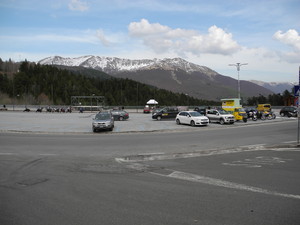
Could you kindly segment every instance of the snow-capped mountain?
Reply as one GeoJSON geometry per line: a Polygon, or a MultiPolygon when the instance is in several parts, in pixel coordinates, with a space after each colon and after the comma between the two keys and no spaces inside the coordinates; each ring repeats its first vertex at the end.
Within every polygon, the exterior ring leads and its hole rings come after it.
{"type": "Polygon", "coordinates": [[[58,56],[49,57],[39,61],[40,64],[56,65],[69,66],[79,66],[96,69],[108,73],[116,73],[126,71],[147,70],[158,69],[160,68],[166,70],[176,70],[180,69],[185,71],[189,73],[197,71],[209,75],[216,75],[218,73],[204,66],[200,66],[186,61],[180,58],[176,58],[170,59],[169,58],[163,59],[150,59],[134,60],[111,57],[89,56],[85,56],[73,58],[65,58],[58,56]]]}
{"type": "MultiPolygon", "coordinates": [[[[237,97],[237,80],[230,77],[219,74],[215,71],[207,67],[194,64],[179,58],[167,59],[148,59],[136,60],[124,59],[113,57],[87,56],[72,58],[65,58],[58,56],[49,57],[39,61],[38,63],[56,66],[71,67],[76,67],[92,69],[102,71],[114,77],[131,79],[148,85],[178,93],[183,93],[200,99],[215,100],[219,101],[222,98],[230,98],[237,97]]],[[[271,91],[263,87],[248,81],[241,81],[241,97],[247,97],[258,96],[259,94],[266,95],[266,96],[273,93],[271,91]]]]}
{"type": "Polygon", "coordinates": [[[249,81],[258,85],[266,88],[270,90],[275,93],[282,93],[286,90],[290,91],[290,93],[292,89],[296,84],[297,83],[287,82],[266,82],[254,80],[251,80],[249,81]]]}

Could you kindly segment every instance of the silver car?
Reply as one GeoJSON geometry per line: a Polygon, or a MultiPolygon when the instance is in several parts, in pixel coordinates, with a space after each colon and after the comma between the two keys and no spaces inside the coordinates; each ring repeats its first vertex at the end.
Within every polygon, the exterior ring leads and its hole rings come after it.
{"type": "Polygon", "coordinates": [[[211,109],[213,110],[208,110],[206,113],[206,115],[209,119],[210,122],[218,122],[223,125],[223,124],[227,123],[230,124],[234,124],[235,120],[233,115],[224,110],[220,109],[211,109]]]}
{"type": "Polygon", "coordinates": [[[92,128],[93,132],[95,132],[101,130],[107,130],[112,131],[114,127],[114,119],[112,114],[110,113],[112,112],[98,112],[93,120],[92,124],[92,128]]]}

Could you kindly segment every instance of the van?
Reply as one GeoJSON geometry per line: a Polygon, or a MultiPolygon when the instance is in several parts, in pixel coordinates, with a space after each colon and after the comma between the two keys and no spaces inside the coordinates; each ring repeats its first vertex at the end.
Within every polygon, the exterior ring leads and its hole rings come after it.
{"type": "Polygon", "coordinates": [[[271,110],[271,105],[269,104],[258,104],[257,106],[257,110],[261,112],[264,111],[270,112],[271,110]]]}

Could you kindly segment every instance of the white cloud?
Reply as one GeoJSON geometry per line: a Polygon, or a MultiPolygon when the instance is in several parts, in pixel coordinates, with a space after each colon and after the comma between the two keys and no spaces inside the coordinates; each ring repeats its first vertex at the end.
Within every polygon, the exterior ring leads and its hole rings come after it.
{"type": "Polygon", "coordinates": [[[281,58],[283,60],[293,63],[298,63],[300,58],[300,37],[299,33],[295,30],[293,29],[291,29],[284,33],[281,31],[277,31],[273,36],[273,38],[291,47],[292,49],[292,51],[288,52],[278,52],[278,54],[281,58]]]}
{"type": "Polygon", "coordinates": [[[296,30],[292,29],[291,29],[284,33],[281,31],[277,31],[274,35],[273,37],[278,40],[285,44],[289,45],[290,46],[296,50],[300,50],[300,38],[299,34],[296,30]]]}
{"type": "Polygon", "coordinates": [[[73,11],[87,11],[89,8],[87,3],[85,2],[83,2],[79,0],[71,0],[69,4],[68,5],[69,9],[73,11]]]}
{"type": "Polygon", "coordinates": [[[130,23],[128,29],[131,36],[141,39],[145,45],[153,50],[158,53],[167,51],[171,52],[175,52],[181,55],[188,53],[192,53],[196,55],[200,55],[204,53],[219,54],[226,55],[230,55],[238,51],[240,47],[235,40],[233,40],[231,33],[226,33],[223,29],[213,26],[208,29],[208,34],[201,34],[195,30],[188,30],[179,28],[175,29],[156,23],[150,24],[147,19],[143,19],[139,22],[134,22],[130,23]]]}

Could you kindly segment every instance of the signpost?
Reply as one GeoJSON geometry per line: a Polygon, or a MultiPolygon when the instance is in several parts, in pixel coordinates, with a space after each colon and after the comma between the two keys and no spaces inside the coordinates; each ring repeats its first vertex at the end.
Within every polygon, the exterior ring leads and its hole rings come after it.
{"type": "Polygon", "coordinates": [[[294,95],[297,99],[297,109],[298,125],[298,130],[297,134],[298,132],[297,139],[297,146],[300,147],[299,140],[299,135],[300,119],[300,115],[299,111],[300,113],[299,102],[299,97],[300,81],[300,65],[299,67],[299,85],[295,85],[294,88],[294,95]]]}

